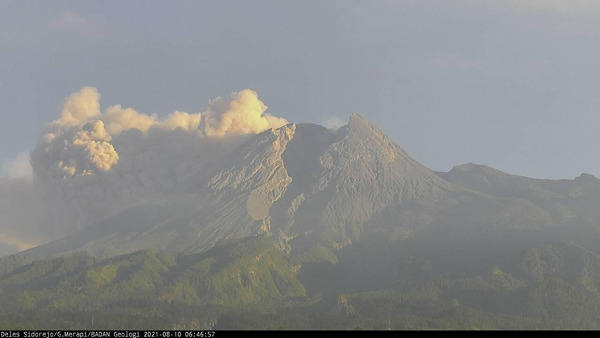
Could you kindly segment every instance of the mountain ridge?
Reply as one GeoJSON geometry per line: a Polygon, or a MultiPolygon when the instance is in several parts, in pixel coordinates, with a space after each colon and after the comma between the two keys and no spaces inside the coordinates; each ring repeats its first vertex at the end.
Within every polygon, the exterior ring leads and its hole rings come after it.
{"type": "Polygon", "coordinates": [[[132,208],[88,227],[73,236],[28,250],[20,254],[57,255],[80,251],[100,255],[114,255],[140,249],[153,249],[189,253],[205,251],[223,242],[264,233],[275,238],[283,251],[303,251],[318,244],[337,250],[357,242],[364,234],[381,236],[393,240],[405,240],[415,236],[445,234],[451,237],[470,236],[480,232],[534,229],[554,229],[579,226],[588,229],[600,216],[592,204],[579,201],[585,195],[600,199],[600,185],[594,176],[582,176],[575,180],[538,180],[504,173],[490,167],[471,164],[456,166],[447,173],[434,172],[419,163],[385,134],[359,114],[351,114],[348,124],[334,131],[315,124],[289,124],[257,134],[225,156],[209,170],[192,176],[184,185],[184,195],[170,196],[132,208]],[[156,216],[148,217],[144,213],[152,214],[161,209],[156,216]]]}
{"type": "Polygon", "coordinates": [[[434,172],[422,165],[367,120],[354,114],[346,126],[333,130],[314,124],[290,124],[258,134],[184,182],[179,194],[165,194],[90,225],[71,236],[0,260],[0,328],[102,328],[127,329],[134,327],[216,329],[486,329],[600,329],[600,180],[588,174],[572,180],[543,180],[514,175],[473,163],[456,166],[447,173],[434,172]],[[97,327],[87,324],[95,317],[97,327]]]}

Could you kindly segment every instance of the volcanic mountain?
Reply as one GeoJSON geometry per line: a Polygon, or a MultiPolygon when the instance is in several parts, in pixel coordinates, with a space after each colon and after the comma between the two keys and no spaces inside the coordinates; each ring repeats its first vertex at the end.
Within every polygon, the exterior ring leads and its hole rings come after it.
{"type": "Polygon", "coordinates": [[[417,162],[387,136],[361,116],[353,113],[348,124],[334,131],[315,124],[290,124],[258,134],[213,165],[212,170],[198,173],[180,189],[184,194],[164,196],[159,200],[146,203],[89,226],[73,236],[27,251],[36,254],[58,254],[81,250],[97,254],[110,255],[146,248],[188,252],[204,251],[223,241],[264,233],[272,235],[279,239],[282,248],[291,249],[290,242],[323,243],[334,248],[341,248],[357,240],[364,231],[377,230],[377,224],[370,224],[371,229],[365,229],[370,220],[389,210],[414,201],[424,205],[433,205],[449,192],[460,190],[417,162]]]}
{"type": "MultiPolygon", "coordinates": [[[[580,223],[571,214],[582,208],[562,203],[580,190],[568,188],[582,180],[558,182],[537,180],[505,174],[494,169],[470,164],[456,167],[448,173],[435,173],[419,163],[381,131],[361,116],[352,114],[348,124],[334,131],[315,124],[290,124],[258,134],[213,165],[212,169],[197,173],[178,190],[186,192],[150,201],[93,224],[71,236],[24,252],[37,255],[59,255],[80,251],[98,255],[111,256],[141,249],[152,249],[186,253],[203,252],[221,243],[264,233],[278,241],[280,249],[288,252],[322,245],[334,250],[343,248],[364,238],[383,238],[388,241],[413,238],[430,243],[450,243],[496,236],[528,236],[531,231],[563,230],[572,223],[588,224],[599,216],[594,211],[584,207],[580,223]]],[[[597,185],[597,180],[591,175],[588,180],[597,185]]]]}
{"type": "Polygon", "coordinates": [[[162,328],[287,329],[480,328],[503,329],[600,328],[600,208],[600,180],[586,173],[573,180],[542,180],[513,175],[485,166],[470,163],[456,166],[449,172],[434,172],[420,164],[362,116],[352,115],[348,124],[334,131],[315,124],[290,124],[260,133],[186,180],[171,193],[149,200],[88,226],[69,237],[0,259],[0,327],[95,328],[129,329],[140,326],[162,328]]]}

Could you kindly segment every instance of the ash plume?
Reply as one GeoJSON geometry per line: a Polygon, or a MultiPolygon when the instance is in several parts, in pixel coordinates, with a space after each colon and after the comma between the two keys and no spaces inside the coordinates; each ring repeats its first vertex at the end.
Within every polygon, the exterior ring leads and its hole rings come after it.
{"type": "MultiPolygon", "coordinates": [[[[2,213],[6,216],[0,224],[0,255],[19,251],[35,245],[62,237],[133,205],[167,194],[182,193],[182,183],[194,175],[200,173],[212,162],[252,135],[271,128],[278,128],[288,123],[286,119],[266,113],[267,107],[253,90],[247,89],[210,100],[202,111],[194,113],[176,111],[166,116],[149,115],[117,104],[102,109],[98,89],[91,87],[83,87],[64,101],[58,117],[43,127],[37,145],[30,154],[30,168],[25,178],[4,174],[0,181],[0,198],[6,201],[2,213]]],[[[12,162],[2,166],[8,168],[16,167],[12,162]]],[[[24,162],[25,155],[20,155],[19,163],[24,162]]]]}

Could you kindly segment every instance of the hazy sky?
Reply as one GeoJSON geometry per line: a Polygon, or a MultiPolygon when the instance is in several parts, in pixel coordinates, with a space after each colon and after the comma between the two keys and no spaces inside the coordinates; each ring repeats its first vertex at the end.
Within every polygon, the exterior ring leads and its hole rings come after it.
{"type": "Polygon", "coordinates": [[[118,104],[144,113],[165,116],[177,110],[200,113],[212,98],[249,88],[256,91],[271,113],[293,122],[345,123],[352,112],[359,113],[380,127],[416,159],[433,170],[448,171],[453,165],[469,162],[486,164],[511,173],[543,178],[573,178],[584,172],[600,176],[600,29],[600,0],[528,0],[302,1],[22,1],[0,0],[0,157],[3,172],[14,176],[27,171],[25,152],[33,150],[44,124],[57,118],[65,98],[87,85],[98,89],[102,108],[118,104]]]}

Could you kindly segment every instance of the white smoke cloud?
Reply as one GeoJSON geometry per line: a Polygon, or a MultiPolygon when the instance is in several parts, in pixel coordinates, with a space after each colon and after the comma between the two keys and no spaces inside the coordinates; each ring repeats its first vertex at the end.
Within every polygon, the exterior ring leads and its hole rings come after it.
{"type": "Polygon", "coordinates": [[[336,116],[328,116],[324,119],[323,126],[324,126],[329,129],[337,130],[338,129],[346,124],[346,121],[342,120],[342,119],[336,116]]]}
{"type": "MultiPolygon", "coordinates": [[[[0,249],[9,247],[15,250],[68,235],[75,231],[131,206],[169,194],[178,194],[188,189],[186,183],[195,175],[201,174],[207,166],[252,135],[270,128],[276,128],[287,124],[286,120],[266,113],[267,107],[258,97],[256,92],[248,89],[232,93],[230,97],[211,100],[202,112],[192,113],[177,111],[162,118],[117,105],[109,106],[103,110],[100,104],[100,95],[94,87],[84,87],[65,100],[57,119],[47,124],[42,130],[36,147],[31,153],[31,167],[34,175],[27,180],[3,179],[0,183],[0,198],[3,202],[0,212],[3,216],[0,222],[0,249]]],[[[30,155],[21,155],[19,164],[30,155]]]]}
{"type": "Polygon", "coordinates": [[[69,96],[63,105],[60,117],[49,125],[54,126],[81,126],[89,120],[101,114],[99,100],[100,96],[97,90],[92,87],[84,87],[78,92],[74,93],[69,96]]]}
{"type": "Polygon", "coordinates": [[[32,161],[35,173],[41,176],[48,176],[49,172],[62,176],[88,175],[108,171],[119,162],[120,156],[113,144],[119,143],[118,136],[123,132],[135,129],[147,135],[151,129],[162,129],[170,131],[178,129],[195,134],[197,138],[224,138],[258,133],[270,128],[277,128],[286,124],[287,120],[265,113],[267,107],[258,97],[257,92],[247,89],[231,94],[230,99],[218,98],[210,101],[205,112],[192,114],[178,110],[161,120],[157,116],[140,113],[131,108],[124,108],[120,105],[114,105],[101,112],[98,90],[91,87],[83,87],[80,91],[69,96],[64,104],[59,118],[46,126],[38,147],[34,150],[32,161]],[[118,138],[112,142],[113,137],[118,138]]]}
{"type": "Polygon", "coordinates": [[[104,127],[104,123],[100,120],[93,120],[78,128],[70,128],[62,129],[54,133],[45,133],[41,142],[32,154],[32,165],[37,175],[45,177],[49,175],[63,176],[88,175],[108,170],[119,161],[119,157],[110,141],[111,137],[104,127]]]}
{"type": "Polygon", "coordinates": [[[232,134],[241,134],[258,133],[270,128],[278,128],[288,123],[287,120],[264,113],[268,108],[258,97],[257,93],[249,89],[246,89],[238,93],[233,93],[229,100],[218,98],[211,101],[207,111],[203,114],[204,122],[201,128],[205,134],[209,136],[222,137],[232,134]]]}
{"type": "Polygon", "coordinates": [[[153,115],[149,115],[141,114],[131,108],[123,109],[120,104],[107,108],[107,109],[101,118],[105,123],[110,134],[117,135],[126,130],[133,129],[137,129],[146,132],[157,123],[157,117],[153,115]]]}
{"type": "Polygon", "coordinates": [[[195,131],[199,128],[201,120],[201,114],[190,114],[186,112],[176,111],[173,114],[169,115],[161,125],[168,130],[172,130],[180,128],[186,131],[195,131]]]}

